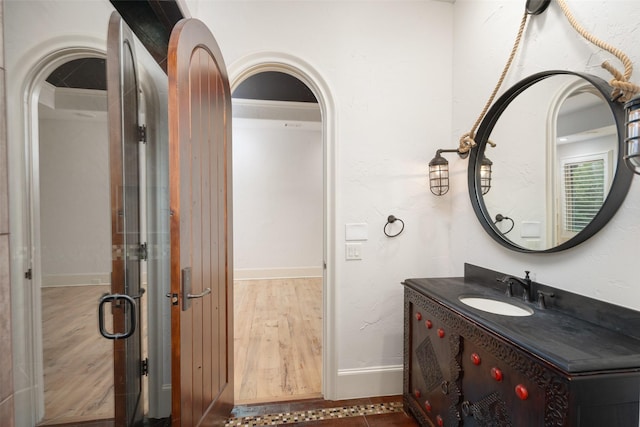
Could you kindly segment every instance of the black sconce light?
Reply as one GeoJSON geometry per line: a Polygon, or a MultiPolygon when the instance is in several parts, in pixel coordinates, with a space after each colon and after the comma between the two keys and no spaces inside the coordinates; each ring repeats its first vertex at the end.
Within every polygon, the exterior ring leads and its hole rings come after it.
{"type": "Polygon", "coordinates": [[[640,174],[640,96],[636,96],[625,104],[626,136],[625,140],[626,146],[624,158],[627,166],[636,174],[640,174]]]}
{"type": "Polygon", "coordinates": [[[433,194],[439,196],[446,194],[449,189],[449,163],[445,158],[441,156],[441,153],[455,152],[463,159],[469,156],[469,152],[462,152],[458,149],[438,149],[434,158],[429,163],[429,177],[430,189],[433,194]]]}
{"type": "MultiPolygon", "coordinates": [[[[445,158],[441,156],[441,153],[456,152],[462,160],[469,156],[469,151],[463,152],[459,149],[438,149],[434,158],[429,163],[429,177],[430,189],[433,194],[439,196],[446,194],[449,189],[449,163],[445,158]]],[[[482,194],[487,194],[491,187],[492,161],[485,157],[481,160],[480,175],[482,194]]]]}

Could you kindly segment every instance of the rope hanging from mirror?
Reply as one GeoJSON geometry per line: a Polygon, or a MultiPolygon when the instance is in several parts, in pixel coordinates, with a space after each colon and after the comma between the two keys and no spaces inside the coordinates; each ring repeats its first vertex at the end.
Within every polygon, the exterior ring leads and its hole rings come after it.
{"type": "Polygon", "coordinates": [[[557,0],[560,7],[569,22],[576,31],[584,38],[598,47],[607,51],[617,57],[623,64],[625,68],[624,74],[612,66],[608,61],[604,61],[601,66],[614,76],[609,83],[614,89],[612,93],[612,100],[623,102],[627,102],[636,94],[640,91],[640,86],[629,82],[633,70],[633,66],[629,57],[620,50],[600,40],[585,30],[577,21],[573,16],[564,0],[557,0]]]}
{"type": "MultiPolygon", "coordinates": [[[[569,22],[576,31],[583,37],[595,45],[607,51],[617,57],[623,64],[625,68],[624,74],[622,73],[605,60],[601,66],[614,76],[609,83],[614,89],[612,93],[612,100],[623,102],[627,102],[635,95],[640,92],[640,86],[629,81],[633,70],[633,66],[628,56],[620,50],[600,40],[585,30],[572,15],[565,1],[566,0],[557,0],[560,7],[569,22]]],[[[530,14],[538,14],[525,9],[515,41],[510,55],[507,61],[500,77],[492,93],[479,116],[470,131],[460,136],[458,152],[462,154],[468,152],[476,145],[475,138],[475,133],[491,105],[503,82],[514,58],[522,38],[527,19],[530,14]]],[[[495,148],[495,143],[487,141],[488,144],[495,148]]]]}
{"type": "MultiPolygon", "coordinates": [[[[499,90],[504,80],[514,58],[522,38],[522,37],[529,13],[525,10],[512,50],[499,79],[492,93],[486,103],[482,111],[473,126],[470,132],[466,133],[460,137],[458,153],[466,153],[476,146],[475,137],[475,133],[482,120],[486,114],[499,90]]],[[[487,143],[494,147],[496,144],[488,140],[487,143]]]]}

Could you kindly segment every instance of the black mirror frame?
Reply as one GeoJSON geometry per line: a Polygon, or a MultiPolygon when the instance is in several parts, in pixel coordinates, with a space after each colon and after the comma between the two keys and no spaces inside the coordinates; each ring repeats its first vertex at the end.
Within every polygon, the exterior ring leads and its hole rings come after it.
{"type": "Polygon", "coordinates": [[[614,215],[622,204],[629,190],[634,173],[625,164],[624,159],[625,145],[624,141],[625,129],[624,104],[611,100],[611,88],[607,82],[597,76],[562,70],[552,70],[536,73],[522,80],[507,90],[492,106],[483,119],[477,131],[476,138],[477,145],[471,150],[468,168],[468,182],[469,194],[474,211],[482,226],[492,238],[506,248],[519,252],[528,253],[550,253],[557,252],[571,248],[587,240],[603,228],[614,215]],[[522,92],[536,83],[549,77],[562,74],[580,77],[592,84],[603,96],[608,102],[614,118],[618,134],[618,149],[615,175],[612,182],[610,190],[601,208],[590,223],[582,230],[572,238],[562,244],[543,250],[533,250],[518,245],[505,237],[495,226],[485,205],[480,186],[480,164],[483,157],[489,136],[501,115],[511,102],[522,92]]]}

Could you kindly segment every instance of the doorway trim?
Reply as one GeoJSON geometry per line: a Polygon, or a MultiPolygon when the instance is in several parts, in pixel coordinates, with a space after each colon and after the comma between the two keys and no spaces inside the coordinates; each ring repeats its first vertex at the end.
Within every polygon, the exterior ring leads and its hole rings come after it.
{"type": "Polygon", "coordinates": [[[31,68],[24,81],[24,109],[20,115],[24,125],[24,135],[25,177],[24,186],[26,197],[26,210],[28,217],[25,223],[27,253],[27,263],[32,272],[31,282],[28,286],[31,294],[24,299],[26,312],[32,314],[29,318],[30,323],[23,329],[28,334],[26,338],[30,344],[26,346],[26,353],[30,361],[28,375],[31,379],[28,408],[34,408],[31,414],[33,424],[38,422],[45,416],[44,377],[41,292],[42,282],[41,231],[40,214],[40,195],[39,119],[38,106],[42,90],[42,86],[48,76],[59,66],[72,60],[91,57],[107,59],[103,49],[85,46],[76,46],[53,50],[44,55],[31,68]]]}
{"type": "Polygon", "coordinates": [[[337,382],[337,351],[335,339],[336,332],[335,281],[337,266],[335,255],[336,229],[335,221],[336,203],[335,191],[336,171],[335,127],[335,105],[328,85],[318,72],[309,64],[292,55],[276,52],[259,52],[248,55],[237,60],[227,68],[232,92],[242,81],[255,74],[271,71],[282,72],[296,77],[310,88],[317,100],[320,107],[322,120],[323,162],[323,202],[324,206],[323,235],[323,255],[324,259],[323,286],[323,313],[322,392],[325,399],[332,400],[337,398],[336,386],[337,382]]]}

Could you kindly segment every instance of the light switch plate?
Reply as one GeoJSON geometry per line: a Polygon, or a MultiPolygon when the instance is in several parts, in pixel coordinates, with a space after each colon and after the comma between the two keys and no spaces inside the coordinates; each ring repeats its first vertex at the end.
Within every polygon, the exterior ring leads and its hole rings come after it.
{"type": "Polygon", "coordinates": [[[541,223],[538,221],[522,221],[520,228],[522,238],[541,238],[541,223]]]}
{"type": "Polygon", "coordinates": [[[346,243],[345,246],[345,259],[348,260],[362,260],[362,244],[360,243],[346,243]]]}

